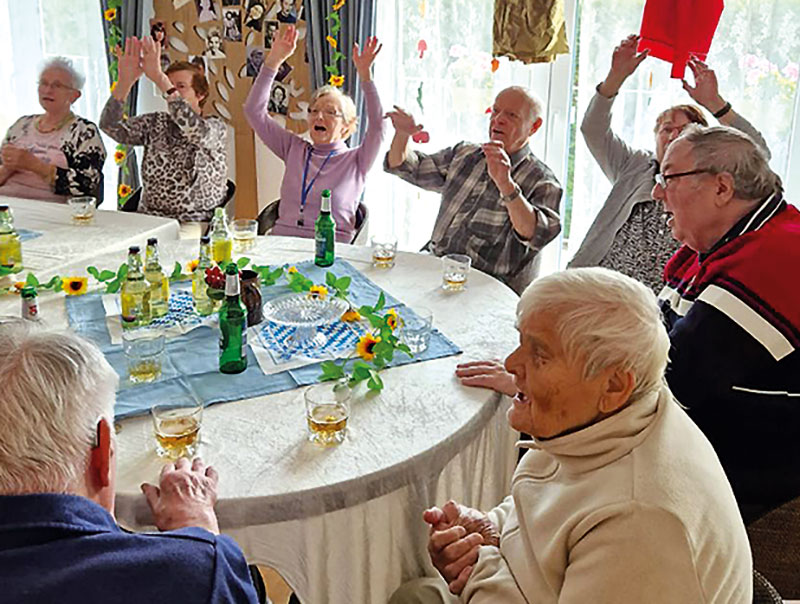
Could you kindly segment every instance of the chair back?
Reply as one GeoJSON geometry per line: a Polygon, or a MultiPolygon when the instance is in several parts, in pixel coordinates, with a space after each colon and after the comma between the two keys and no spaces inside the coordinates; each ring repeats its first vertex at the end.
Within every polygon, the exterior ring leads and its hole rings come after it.
{"type": "Polygon", "coordinates": [[[783,604],[783,600],[778,592],[770,582],[763,576],[757,570],[753,569],[753,604],[783,604]]]}
{"type": "Polygon", "coordinates": [[[784,598],[790,600],[800,599],[800,496],[769,512],[747,526],[747,530],[753,556],[753,566],[761,572],[784,598]]]}
{"type": "Polygon", "coordinates": [[[259,214],[257,218],[258,225],[257,229],[258,235],[266,235],[273,227],[278,218],[278,210],[280,199],[277,199],[267,204],[259,214]]]}
{"type": "Polygon", "coordinates": [[[366,245],[367,241],[367,231],[364,227],[367,225],[369,213],[367,207],[362,200],[359,204],[356,211],[355,220],[355,227],[351,243],[359,245],[366,245]]]}

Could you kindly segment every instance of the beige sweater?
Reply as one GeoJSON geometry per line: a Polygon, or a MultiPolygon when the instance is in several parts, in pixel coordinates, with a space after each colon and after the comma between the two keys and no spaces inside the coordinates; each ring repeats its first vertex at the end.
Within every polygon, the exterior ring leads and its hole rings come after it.
{"type": "Polygon", "coordinates": [[[728,482],[710,443],[665,390],[635,403],[614,416],[570,435],[532,443],[515,472],[510,497],[488,514],[501,530],[500,547],[484,546],[461,599],[472,604],[495,602],[530,604],[565,603],[620,604],[630,603],[667,604],[719,603],[751,604],[752,598],[752,563],[746,532],[728,482]]]}

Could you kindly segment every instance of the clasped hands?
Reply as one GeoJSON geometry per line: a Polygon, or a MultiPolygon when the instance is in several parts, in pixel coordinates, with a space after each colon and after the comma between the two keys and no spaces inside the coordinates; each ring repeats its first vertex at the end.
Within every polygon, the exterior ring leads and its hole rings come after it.
{"type": "Polygon", "coordinates": [[[161,66],[161,46],[148,36],[139,39],[133,36],[126,39],[124,52],[117,47],[119,79],[118,87],[126,88],[131,86],[144,74],[157,85],[162,84],[166,78],[168,86],[172,86],[163,72],[161,66]]]}
{"type": "Polygon", "coordinates": [[[434,507],[423,512],[423,519],[431,526],[428,548],[432,563],[448,584],[450,592],[457,595],[462,592],[478,558],[480,545],[499,546],[500,533],[485,513],[448,501],[442,508],[434,507]]]}

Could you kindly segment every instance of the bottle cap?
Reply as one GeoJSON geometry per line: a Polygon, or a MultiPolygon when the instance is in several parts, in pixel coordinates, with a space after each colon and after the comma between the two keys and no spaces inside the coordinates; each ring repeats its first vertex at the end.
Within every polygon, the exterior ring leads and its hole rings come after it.
{"type": "Polygon", "coordinates": [[[21,291],[21,294],[23,298],[27,298],[34,297],[37,295],[36,289],[32,286],[24,286],[21,291]]]}
{"type": "Polygon", "coordinates": [[[158,241],[157,242],[157,238],[153,237],[152,238],[148,238],[147,243],[147,245],[152,246],[157,245],[158,241]]]}
{"type": "Polygon", "coordinates": [[[129,249],[129,253],[132,254],[139,254],[140,252],[140,247],[138,246],[130,246],[129,249]]]}
{"type": "Polygon", "coordinates": [[[4,212],[9,210],[9,206],[7,205],[0,205],[0,212],[4,212]]]}
{"type": "Polygon", "coordinates": [[[209,244],[210,242],[210,236],[206,235],[202,235],[204,236],[201,236],[200,241],[201,244],[209,244]]]}
{"type": "Polygon", "coordinates": [[[324,189],[322,192],[322,197],[331,197],[331,190],[329,189],[324,189]]]}

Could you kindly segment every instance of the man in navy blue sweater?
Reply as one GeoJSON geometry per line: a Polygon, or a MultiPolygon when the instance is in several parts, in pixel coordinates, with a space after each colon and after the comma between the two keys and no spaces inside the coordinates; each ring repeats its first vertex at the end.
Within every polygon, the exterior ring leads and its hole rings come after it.
{"type": "Polygon", "coordinates": [[[21,323],[0,324],[0,586],[0,602],[17,604],[54,602],[109,603],[173,602],[206,604],[219,602],[254,603],[258,600],[243,553],[231,539],[220,535],[214,508],[218,475],[198,459],[193,462],[183,459],[162,469],[159,486],[142,485],[160,533],[131,533],[119,527],[114,520],[115,454],[113,411],[118,378],[97,347],[74,335],[35,330],[21,323]]]}

